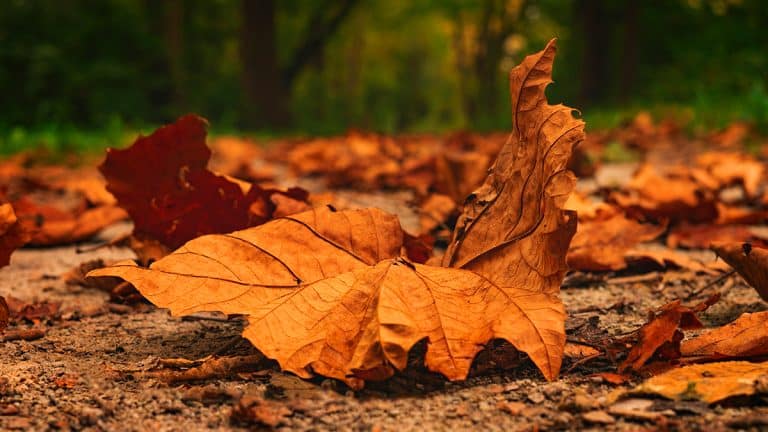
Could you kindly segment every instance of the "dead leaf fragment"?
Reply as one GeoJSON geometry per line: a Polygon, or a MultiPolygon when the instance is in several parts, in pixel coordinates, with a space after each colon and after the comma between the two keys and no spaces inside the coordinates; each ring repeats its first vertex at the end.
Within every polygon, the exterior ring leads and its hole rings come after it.
{"type": "Polygon", "coordinates": [[[617,370],[621,373],[629,369],[638,370],[656,353],[662,351],[669,358],[680,358],[679,345],[683,338],[682,330],[701,328],[703,326],[696,314],[706,309],[720,297],[713,297],[694,307],[688,307],[681,305],[679,300],[674,301],[661,308],[660,312],[639,330],[639,340],[629,353],[617,370]]]}
{"type": "Polygon", "coordinates": [[[758,291],[763,300],[768,301],[768,249],[754,247],[748,243],[714,243],[711,247],[716,253],[720,257],[735,269],[746,281],[750,285],[758,291]]]}
{"type": "Polygon", "coordinates": [[[270,427],[274,428],[282,423],[286,417],[292,414],[292,410],[286,405],[280,402],[267,400],[254,396],[243,396],[238,402],[232,413],[232,418],[237,421],[245,423],[251,423],[270,427]]]}
{"type": "Polygon", "coordinates": [[[635,388],[632,392],[657,394],[670,399],[679,400],[698,400],[711,404],[736,396],[748,396],[758,393],[756,384],[759,379],[768,375],[768,362],[758,363],[752,363],[741,361],[731,361],[687,366],[675,369],[649,379],[635,388]]]}
{"type": "Polygon", "coordinates": [[[768,311],[753,313],[746,313],[727,325],[711,330],[696,337],[682,342],[681,347],[682,356],[697,357],[706,357],[722,359],[768,355],[768,311]]]}

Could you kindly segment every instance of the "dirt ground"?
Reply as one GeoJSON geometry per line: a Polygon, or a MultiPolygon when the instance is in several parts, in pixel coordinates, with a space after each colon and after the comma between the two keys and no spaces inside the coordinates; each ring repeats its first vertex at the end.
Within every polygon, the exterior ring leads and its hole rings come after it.
{"type": "MultiPolygon", "coordinates": [[[[176,318],[149,305],[131,306],[109,304],[109,295],[96,289],[66,285],[59,276],[81,263],[97,258],[114,260],[133,256],[126,248],[103,248],[79,254],[73,246],[48,249],[26,249],[15,252],[11,265],[0,270],[0,294],[28,301],[61,301],[61,317],[41,323],[46,335],[38,339],[0,342],[0,427],[4,430],[100,430],[147,431],[250,430],[268,426],[239,422],[232,414],[239,399],[259,401],[263,416],[276,419],[276,429],[291,430],[622,430],[768,430],[768,405],[765,400],[740,400],[721,406],[649,398],[649,403],[623,394],[642,379],[617,386],[606,383],[594,373],[615,371],[616,363],[600,359],[578,365],[566,358],[559,381],[547,382],[529,361],[522,359],[507,370],[493,361],[495,351],[504,352],[502,344],[490,353],[481,354],[468,381],[450,382],[419,367],[419,347],[413,351],[411,368],[387,381],[371,384],[355,393],[339,382],[320,378],[306,381],[280,371],[274,362],[265,359],[249,365],[249,369],[205,381],[170,383],[160,373],[164,359],[200,359],[209,356],[239,356],[259,354],[240,335],[242,321],[207,316],[176,318]],[[621,403],[645,405],[642,416],[621,411],[621,403]]],[[[570,317],[566,325],[570,339],[592,339],[630,333],[644,323],[649,311],[681,297],[693,304],[718,291],[724,297],[703,315],[705,324],[715,326],[731,321],[743,313],[768,309],[768,305],[736,275],[707,287],[715,276],[695,276],[682,272],[590,276],[581,274],[569,275],[562,293],[570,317]]],[[[406,226],[415,222],[413,212],[403,204],[409,196],[402,193],[382,198],[349,193],[347,198],[401,213],[406,226]]],[[[131,228],[124,224],[101,234],[107,240],[131,228]]],[[[713,254],[701,253],[703,259],[714,259],[713,254]]]]}

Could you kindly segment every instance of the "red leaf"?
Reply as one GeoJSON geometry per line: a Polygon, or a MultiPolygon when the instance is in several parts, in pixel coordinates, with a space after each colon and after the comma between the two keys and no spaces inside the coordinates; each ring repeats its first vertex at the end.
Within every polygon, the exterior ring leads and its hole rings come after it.
{"type": "Polygon", "coordinates": [[[272,219],[276,206],[270,198],[273,194],[281,194],[300,201],[306,200],[306,191],[295,188],[285,193],[272,189],[264,189],[252,184],[246,193],[238,183],[207,170],[207,165],[212,153],[205,143],[208,121],[196,115],[185,115],[172,124],[160,128],[147,137],[139,137],[131,147],[123,150],[109,149],[105,160],[99,169],[108,181],[107,189],[117,198],[118,202],[129,214],[135,223],[134,234],[156,239],[173,250],[190,240],[205,234],[229,232],[260,224],[272,219]]]}

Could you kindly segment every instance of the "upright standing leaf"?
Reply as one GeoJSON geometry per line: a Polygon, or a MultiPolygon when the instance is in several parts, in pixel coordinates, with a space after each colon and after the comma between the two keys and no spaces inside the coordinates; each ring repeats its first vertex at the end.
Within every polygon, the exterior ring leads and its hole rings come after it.
{"type": "Polygon", "coordinates": [[[561,105],[549,105],[544,91],[550,82],[556,48],[553,39],[543,51],[528,57],[510,73],[510,91],[512,99],[513,131],[494,164],[484,184],[468,197],[443,261],[444,266],[472,270],[507,290],[515,297],[531,293],[541,293],[551,296],[551,308],[563,321],[557,326],[543,330],[536,335],[541,340],[541,348],[529,354],[546,376],[553,379],[559,369],[565,337],[564,324],[565,311],[557,295],[566,269],[566,253],[576,228],[576,213],[563,211],[564,204],[575,185],[575,176],[565,168],[574,147],[584,139],[584,122],[573,118],[572,108],[561,105]]]}
{"type": "Polygon", "coordinates": [[[748,284],[755,288],[763,299],[768,302],[768,249],[755,247],[748,243],[741,243],[717,242],[711,246],[718,256],[724,260],[730,265],[746,280],[748,284]]]}

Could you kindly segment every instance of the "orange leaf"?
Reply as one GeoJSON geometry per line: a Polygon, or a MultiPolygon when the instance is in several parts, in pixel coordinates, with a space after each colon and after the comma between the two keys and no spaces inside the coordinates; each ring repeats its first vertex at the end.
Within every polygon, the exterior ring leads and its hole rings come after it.
{"type": "Polygon", "coordinates": [[[768,355],[768,311],[753,313],[745,313],[730,324],[717,328],[686,341],[681,344],[681,352],[683,356],[703,356],[716,358],[733,357],[744,357],[768,355]]]}
{"type": "Polygon", "coordinates": [[[683,338],[682,330],[701,328],[702,324],[696,314],[706,309],[718,300],[719,296],[710,298],[710,299],[692,308],[681,305],[679,300],[674,301],[662,307],[660,313],[653,318],[639,330],[639,339],[618,369],[620,374],[629,369],[638,370],[657,352],[662,351],[669,357],[676,358],[680,356],[679,349],[680,342],[683,338]]]}
{"type": "Polygon", "coordinates": [[[27,243],[31,236],[26,226],[20,222],[11,204],[3,202],[0,206],[0,267],[8,265],[13,251],[27,243]]]}
{"type": "Polygon", "coordinates": [[[452,379],[465,379],[475,356],[490,339],[505,339],[521,351],[526,352],[548,379],[555,379],[563,357],[565,311],[557,293],[566,269],[565,253],[575,228],[575,217],[561,209],[574,184],[573,175],[564,168],[573,146],[583,138],[583,122],[573,119],[570,108],[547,105],[543,91],[550,78],[555,48],[552,41],[543,52],[530,56],[510,74],[517,126],[484,186],[468,202],[443,267],[415,264],[400,256],[404,235],[396,217],[376,209],[336,211],[328,206],[271,221],[261,226],[224,235],[210,235],[197,238],[145,269],[128,262],[90,272],[90,276],[118,276],[132,283],[151,301],[177,315],[206,310],[247,315],[249,324],[243,335],[266,355],[277,360],[283,368],[306,378],[314,373],[345,380],[352,386],[361,387],[364,380],[386,378],[406,366],[409,349],[420,340],[427,339],[426,366],[452,379]]]}
{"type": "Polygon", "coordinates": [[[626,268],[627,264],[625,255],[639,243],[655,239],[665,231],[666,227],[640,223],[629,219],[619,212],[584,222],[581,220],[568,252],[568,264],[573,269],[588,271],[595,271],[620,270],[626,268]]]}
{"type": "Polygon", "coordinates": [[[750,285],[758,291],[763,300],[768,301],[768,249],[757,248],[748,243],[713,243],[712,248],[716,254],[734,268],[747,282],[750,285]]]}
{"type": "Polygon", "coordinates": [[[739,396],[748,396],[759,392],[758,378],[768,375],[768,362],[758,363],[752,363],[740,361],[732,361],[688,366],[674,369],[649,379],[634,389],[633,392],[648,394],[657,394],[670,399],[681,400],[698,400],[708,403],[715,403],[730,397],[739,396]]]}

